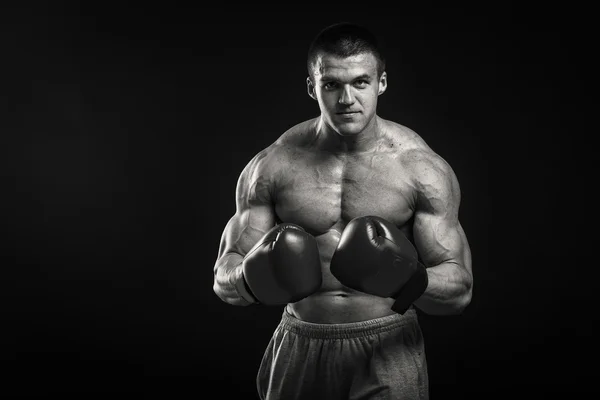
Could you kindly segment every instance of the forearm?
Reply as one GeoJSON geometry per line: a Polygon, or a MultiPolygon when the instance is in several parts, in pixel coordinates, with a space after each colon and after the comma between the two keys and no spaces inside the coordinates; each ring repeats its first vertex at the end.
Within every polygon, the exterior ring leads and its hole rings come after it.
{"type": "Polygon", "coordinates": [[[240,254],[234,253],[229,253],[222,256],[217,262],[215,269],[213,290],[218,297],[225,302],[232,305],[246,306],[253,303],[245,299],[252,296],[246,291],[244,282],[242,262],[243,258],[240,254]]]}
{"type": "Polygon", "coordinates": [[[458,264],[452,263],[442,263],[442,264],[428,268],[427,269],[429,283],[426,290],[420,298],[413,304],[427,314],[436,315],[445,315],[460,314],[470,302],[471,298],[472,279],[471,274],[458,264]]]}

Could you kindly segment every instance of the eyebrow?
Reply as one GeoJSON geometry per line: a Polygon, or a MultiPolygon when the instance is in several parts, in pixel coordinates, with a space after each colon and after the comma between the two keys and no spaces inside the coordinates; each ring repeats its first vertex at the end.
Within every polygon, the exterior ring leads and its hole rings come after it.
{"type": "MultiPolygon", "coordinates": [[[[361,80],[367,80],[371,79],[371,76],[367,74],[362,74],[358,76],[353,78],[352,81],[361,80]]],[[[322,81],[339,81],[339,79],[335,78],[336,77],[326,75],[322,75],[321,78],[322,81]]]]}

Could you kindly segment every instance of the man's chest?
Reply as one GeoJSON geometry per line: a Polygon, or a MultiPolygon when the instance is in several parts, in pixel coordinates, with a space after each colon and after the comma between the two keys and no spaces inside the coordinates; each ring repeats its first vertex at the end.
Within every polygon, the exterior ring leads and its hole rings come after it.
{"type": "Polygon", "coordinates": [[[296,223],[315,233],[324,232],[335,226],[343,228],[352,218],[368,215],[375,215],[385,218],[399,226],[404,225],[412,216],[414,208],[414,192],[410,178],[395,157],[387,155],[347,157],[343,159],[317,156],[292,162],[281,171],[275,185],[275,203],[277,214],[282,221],[296,223]]]}

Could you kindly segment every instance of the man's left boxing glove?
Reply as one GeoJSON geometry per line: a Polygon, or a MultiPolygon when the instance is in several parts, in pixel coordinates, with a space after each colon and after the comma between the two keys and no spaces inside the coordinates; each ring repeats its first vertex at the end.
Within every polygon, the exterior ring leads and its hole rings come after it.
{"type": "Polygon", "coordinates": [[[426,269],[418,260],[418,253],[412,244],[396,226],[382,218],[373,216],[357,217],[350,221],[342,233],[340,240],[333,255],[330,266],[331,273],[344,285],[356,290],[382,297],[390,297],[396,300],[392,308],[396,312],[402,314],[423,294],[428,284],[428,278],[426,269]]]}
{"type": "Polygon", "coordinates": [[[319,251],[315,238],[298,225],[287,223],[282,223],[269,230],[253,247],[247,254],[242,262],[243,278],[237,282],[244,287],[238,287],[238,291],[248,302],[268,305],[283,305],[296,302],[314,293],[322,286],[322,275],[319,251]]]}

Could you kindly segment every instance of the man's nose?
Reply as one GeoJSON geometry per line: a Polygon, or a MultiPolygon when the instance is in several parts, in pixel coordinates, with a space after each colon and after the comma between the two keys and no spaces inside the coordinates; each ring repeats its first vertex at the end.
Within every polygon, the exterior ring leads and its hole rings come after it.
{"type": "Polygon", "coordinates": [[[342,92],[339,99],[339,103],[342,104],[346,105],[350,105],[354,103],[354,97],[352,93],[352,89],[350,85],[344,85],[343,88],[342,92]]]}

